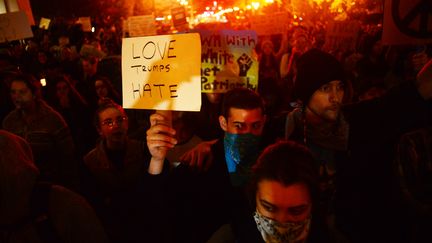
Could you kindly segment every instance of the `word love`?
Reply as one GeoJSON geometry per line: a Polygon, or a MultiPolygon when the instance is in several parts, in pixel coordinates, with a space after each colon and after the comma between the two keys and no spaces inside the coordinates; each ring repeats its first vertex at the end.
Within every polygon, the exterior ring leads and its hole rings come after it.
{"type": "Polygon", "coordinates": [[[166,56],[168,59],[172,58],[176,58],[176,54],[173,54],[174,50],[174,44],[177,40],[171,40],[169,41],[162,41],[158,42],[150,41],[146,42],[142,47],[143,48],[137,47],[134,45],[136,44],[132,44],[132,51],[133,59],[138,59],[143,58],[148,60],[155,59],[153,58],[164,60],[166,56]]]}

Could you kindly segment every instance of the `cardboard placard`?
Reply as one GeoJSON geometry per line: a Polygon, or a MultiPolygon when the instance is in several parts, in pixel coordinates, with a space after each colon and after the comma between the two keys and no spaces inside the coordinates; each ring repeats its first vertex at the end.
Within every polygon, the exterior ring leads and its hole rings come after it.
{"type": "Polygon", "coordinates": [[[257,91],[258,87],[258,61],[257,56],[254,51],[255,46],[257,42],[257,36],[255,31],[245,30],[238,31],[230,30],[213,31],[205,30],[199,30],[201,37],[202,52],[201,81],[201,89],[203,93],[224,93],[233,88],[240,87],[248,88],[257,91]]]}
{"type": "Polygon", "coordinates": [[[188,33],[190,34],[167,35],[129,38],[124,38],[122,48],[122,78],[123,104],[124,108],[141,109],[170,110],[189,111],[199,111],[201,106],[200,72],[201,62],[201,55],[200,36],[196,33],[188,33]]]}
{"type": "Polygon", "coordinates": [[[4,14],[0,14],[0,43],[16,40],[24,39],[33,37],[33,33],[32,33],[28,19],[24,11],[20,11],[16,12],[12,12],[4,14]]]}
{"type": "Polygon", "coordinates": [[[39,24],[39,28],[47,30],[49,29],[49,27],[51,20],[47,18],[42,17],[39,24]]]}
{"type": "Polygon", "coordinates": [[[331,21],[327,27],[325,47],[326,50],[355,50],[360,29],[360,24],[355,21],[331,21]]]}
{"type": "Polygon", "coordinates": [[[149,36],[156,35],[157,31],[156,30],[155,19],[153,15],[144,15],[142,16],[133,16],[129,17],[127,22],[129,34],[130,37],[132,37],[149,36]]]}
{"type": "Polygon", "coordinates": [[[78,21],[76,22],[79,23],[83,26],[82,27],[83,31],[86,32],[90,32],[92,31],[91,18],[89,17],[79,17],[78,21]]]}

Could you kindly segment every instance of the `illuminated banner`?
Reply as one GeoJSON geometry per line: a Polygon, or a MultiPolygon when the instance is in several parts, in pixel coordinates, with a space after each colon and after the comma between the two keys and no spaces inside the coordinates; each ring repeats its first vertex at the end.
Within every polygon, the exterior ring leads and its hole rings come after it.
{"type": "Polygon", "coordinates": [[[235,87],[244,87],[257,91],[258,85],[258,61],[254,49],[257,42],[257,36],[255,31],[244,30],[240,31],[226,30],[216,31],[202,30],[198,30],[201,36],[202,53],[201,76],[201,90],[205,93],[223,93],[235,87]]]}
{"type": "Polygon", "coordinates": [[[18,12],[13,12],[4,14],[0,14],[0,43],[23,39],[33,37],[33,34],[30,25],[29,21],[24,11],[20,11],[18,12]]]}
{"type": "Polygon", "coordinates": [[[384,16],[383,35],[382,40],[384,44],[396,45],[405,44],[423,44],[432,43],[432,22],[430,17],[432,13],[432,5],[429,0],[385,0],[384,16]]]}
{"type": "Polygon", "coordinates": [[[356,47],[357,40],[360,29],[360,24],[355,21],[331,21],[327,27],[326,38],[324,49],[329,51],[342,50],[348,50],[355,51],[356,47]]]}
{"type": "Polygon", "coordinates": [[[123,103],[124,108],[143,109],[170,110],[189,111],[199,111],[201,106],[200,72],[201,62],[201,53],[200,36],[196,33],[188,33],[190,34],[167,35],[130,38],[124,38],[122,46],[122,81],[123,103]]]}

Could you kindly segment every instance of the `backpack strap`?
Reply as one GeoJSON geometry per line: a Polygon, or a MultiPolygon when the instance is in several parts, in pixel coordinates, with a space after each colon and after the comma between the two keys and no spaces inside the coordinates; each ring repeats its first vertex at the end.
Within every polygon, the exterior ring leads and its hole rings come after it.
{"type": "Polygon", "coordinates": [[[58,243],[62,242],[59,237],[50,217],[49,212],[49,198],[52,187],[52,184],[48,182],[37,182],[34,187],[31,197],[30,201],[31,209],[31,217],[36,230],[38,232],[39,236],[43,242],[48,243],[58,243]]]}

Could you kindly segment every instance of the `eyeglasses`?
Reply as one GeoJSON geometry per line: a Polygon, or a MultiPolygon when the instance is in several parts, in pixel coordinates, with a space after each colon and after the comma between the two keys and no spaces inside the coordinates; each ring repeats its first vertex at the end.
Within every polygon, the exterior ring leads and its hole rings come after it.
{"type": "Polygon", "coordinates": [[[129,119],[125,116],[120,116],[122,117],[117,117],[115,120],[109,119],[102,121],[102,123],[100,124],[107,126],[111,128],[115,125],[114,124],[120,125],[125,121],[129,119]]]}

